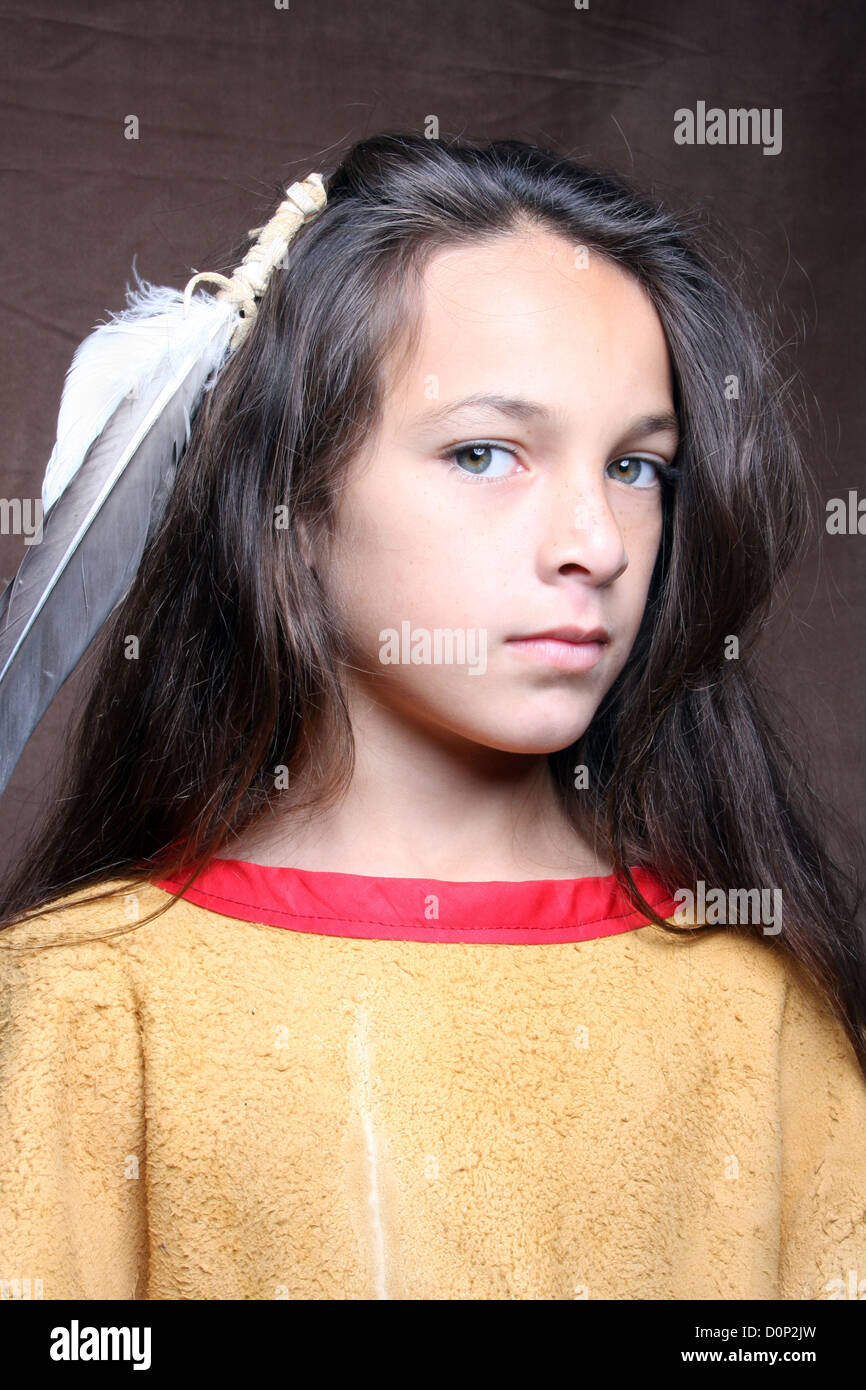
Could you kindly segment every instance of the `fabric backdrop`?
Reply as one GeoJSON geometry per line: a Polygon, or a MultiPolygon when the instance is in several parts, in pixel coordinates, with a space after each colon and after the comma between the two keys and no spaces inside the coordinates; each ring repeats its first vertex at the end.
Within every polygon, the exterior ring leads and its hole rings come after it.
{"type": "MultiPolygon", "coordinates": [[[[202,0],[92,3],[4,0],[0,26],[3,81],[2,176],[3,439],[0,497],[36,499],[53,441],[62,382],[74,348],[108,310],[122,309],[133,260],[145,279],[182,287],[194,268],[211,268],[272,212],[279,190],[370,133],[398,127],[420,130],[435,115],[442,135],[527,138],[631,175],[677,206],[696,204],[721,221],[757,263],[763,298],[777,315],[792,367],[802,374],[811,402],[807,447],[815,477],[816,540],[768,634],[766,666],[787,716],[793,718],[818,780],[863,827],[865,639],[864,536],[825,533],[826,501],[866,487],[863,459],[863,107],[856,67],[863,49],[866,9],[851,2],[822,6],[802,0],[742,0],[694,5],[693,0],[593,0],[583,9],[566,0],[456,0],[349,3],[345,0],[202,0]],[[782,110],[781,148],[675,143],[675,112],[698,105],[782,110]]],[[[88,670],[84,661],[57,697],[25,750],[0,806],[3,854],[12,856],[52,788],[52,770],[88,670]]],[[[12,576],[25,550],[22,536],[0,534],[0,576],[12,576]]]]}

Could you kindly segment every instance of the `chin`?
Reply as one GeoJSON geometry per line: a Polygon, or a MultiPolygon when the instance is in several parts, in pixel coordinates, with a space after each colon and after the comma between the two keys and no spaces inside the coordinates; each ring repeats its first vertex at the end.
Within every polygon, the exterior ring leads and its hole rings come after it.
{"type": "Polygon", "coordinates": [[[582,737],[591,722],[595,709],[584,715],[554,718],[532,717],[524,706],[523,713],[508,721],[503,720],[483,728],[476,725],[461,728],[458,723],[450,726],[471,741],[491,748],[523,755],[544,755],[559,751],[570,746],[582,737]]]}

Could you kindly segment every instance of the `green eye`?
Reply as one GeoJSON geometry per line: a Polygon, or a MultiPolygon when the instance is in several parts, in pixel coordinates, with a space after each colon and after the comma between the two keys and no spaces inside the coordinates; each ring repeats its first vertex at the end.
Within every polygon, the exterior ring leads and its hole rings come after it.
{"type": "Polygon", "coordinates": [[[496,481],[507,476],[510,470],[507,460],[514,461],[517,456],[514,451],[491,441],[480,441],[459,446],[451,450],[445,457],[450,460],[455,460],[454,466],[466,479],[482,481],[496,481]],[[506,462],[498,465],[490,456],[501,455],[506,462]],[[465,460],[467,467],[460,461],[462,456],[465,460]]]}
{"type": "Polygon", "coordinates": [[[658,480],[662,466],[659,461],[641,456],[633,455],[614,461],[608,466],[610,470],[615,470],[611,475],[621,481],[637,487],[650,487],[658,480]],[[644,469],[651,470],[649,477],[643,473],[644,469]]]}

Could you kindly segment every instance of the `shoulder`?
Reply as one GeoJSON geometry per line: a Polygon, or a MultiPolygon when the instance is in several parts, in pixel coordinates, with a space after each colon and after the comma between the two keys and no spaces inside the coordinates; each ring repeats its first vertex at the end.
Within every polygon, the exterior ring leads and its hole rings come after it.
{"type": "Polygon", "coordinates": [[[152,997],[161,1001],[189,994],[191,977],[236,980],[247,970],[267,973],[276,947],[264,937],[285,935],[277,929],[224,917],[142,879],[116,878],[60,895],[32,914],[0,929],[0,1021],[23,1009],[35,1017],[48,999],[74,1002],[76,1015],[113,1003],[136,1012],[152,997]]]}
{"type": "Polygon", "coordinates": [[[704,1004],[707,1012],[734,1035],[744,1021],[757,1025],[768,1046],[772,1039],[782,1069],[791,1074],[828,1066],[841,1068],[852,1084],[866,1089],[866,1083],[851,1039],[833,1003],[803,964],[785,951],[775,936],[763,939],[750,932],[720,927],[670,933],[651,925],[640,932],[642,954],[668,976],[671,990],[687,1003],[704,1004]]]}
{"type": "Polygon", "coordinates": [[[74,890],[65,891],[43,905],[0,929],[0,958],[5,947],[11,954],[51,944],[82,947],[95,936],[118,935],[126,929],[131,928],[169,901],[168,895],[151,884],[133,879],[115,878],[74,890]]]}
{"type": "Polygon", "coordinates": [[[780,1034],[780,1052],[783,1081],[797,1107],[808,1107],[818,1097],[824,1097],[831,1108],[843,1098],[859,1112],[866,1133],[866,1079],[853,1043],[844,1024],[832,1004],[817,987],[803,965],[798,962],[787,962],[787,982],[780,1034]]]}
{"type": "Polygon", "coordinates": [[[62,893],[37,911],[14,922],[0,930],[0,1022],[19,1009],[36,1016],[51,998],[56,1008],[64,999],[91,1010],[113,1003],[135,1008],[135,961],[143,957],[159,931],[158,925],[173,911],[170,896],[150,884],[124,879],[112,879],[83,889],[62,893]],[[168,911],[150,921],[145,920],[168,905],[168,911]]]}

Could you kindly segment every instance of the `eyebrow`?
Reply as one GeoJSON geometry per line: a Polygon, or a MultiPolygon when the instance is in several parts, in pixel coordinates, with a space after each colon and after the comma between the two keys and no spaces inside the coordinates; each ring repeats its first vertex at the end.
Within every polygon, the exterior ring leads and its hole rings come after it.
{"type": "MultiPolygon", "coordinates": [[[[524,421],[536,421],[549,424],[554,423],[557,413],[541,403],[518,397],[511,397],[493,393],[477,393],[431,410],[418,417],[415,423],[422,426],[440,425],[457,415],[472,409],[490,409],[506,416],[524,421]]],[[[624,437],[640,436],[664,432],[679,435],[679,422],[675,413],[667,411],[636,416],[623,433],[624,437]]]]}

